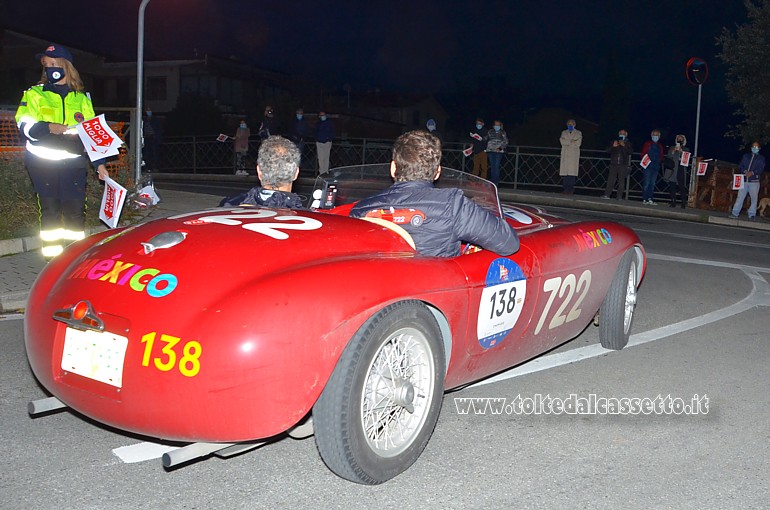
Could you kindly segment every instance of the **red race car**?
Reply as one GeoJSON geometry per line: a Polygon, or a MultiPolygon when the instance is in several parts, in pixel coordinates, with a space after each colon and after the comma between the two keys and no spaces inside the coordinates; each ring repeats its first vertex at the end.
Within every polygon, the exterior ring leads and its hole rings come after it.
{"type": "Polygon", "coordinates": [[[391,184],[388,164],[337,169],[318,181],[309,210],[276,210],[246,207],[210,209],[101,233],[74,244],[47,266],[33,285],[25,318],[25,343],[32,371],[53,397],[29,403],[31,415],[65,406],[110,426],[150,437],[192,443],[163,455],[166,467],[214,453],[225,457],[288,434],[298,438],[313,433],[322,459],[339,476],[363,484],[383,483],[407,469],[422,453],[437,422],[444,392],[513,367],[579,335],[598,316],[602,346],[621,350],[628,341],[638,287],[645,268],[645,251],[633,230],[609,221],[570,223],[530,207],[500,207],[495,185],[470,175],[445,168],[437,185],[462,188],[468,197],[506,219],[520,232],[521,250],[507,258],[476,248],[452,259],[418,256],[406,230],[384,219],[353,219],[346,215],[354,201],[391,184]]]}

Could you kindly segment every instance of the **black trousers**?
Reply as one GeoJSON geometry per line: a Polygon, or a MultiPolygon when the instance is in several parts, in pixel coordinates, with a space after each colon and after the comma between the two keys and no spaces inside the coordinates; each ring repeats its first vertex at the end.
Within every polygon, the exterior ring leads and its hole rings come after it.
{"type": "Polygon", "coordinates": [[[85,161],[83,157],[60,161],[49,161],[27,153],[25,157],[25,164],[39,201],[41,229],[43,231],[61,228],[74,231],[83,231],[85,222],[86,170],[85,161]]]}
{"type": "Polygon", "coordinates": [[[677,169],[676,181],[668,181],[668,188],[671,204],[676,205],[677,194],[679,194],[682,206],[686,206],[688,197],[688,188],[685,183],[685,170],[681,167],[677,169]]]}

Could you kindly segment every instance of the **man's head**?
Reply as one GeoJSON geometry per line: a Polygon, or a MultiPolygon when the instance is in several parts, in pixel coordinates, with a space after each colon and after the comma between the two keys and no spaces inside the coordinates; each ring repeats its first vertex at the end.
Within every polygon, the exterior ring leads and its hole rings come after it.
{"type": "Polygon", "coordinates": [[[660,140],[660,136],[661,134],[660,130],[656,129],[655,129],[651,131],[651,137],[652,141],[657,142],[660,140]]]}
{"type": "Polygon", "coordinates": [[[287,139],[280,136],[269,136],[261,145],[258,152],[257,171],[262,187],[284,191],[290,191],[292,182],[296,179],[299,173],[300,153],[296,145],[287,139]]]}
{"type": "Polygon", "coordinates": [[[431,182],[440,175],[441,149],[441,143],[437,137],[425,131],[418,130],[408,132],[398,137],[393,146],[393,160],[391,164],[391,174],[397,182],[412,181],[417,181],[421,180],[431,182]]]}
{"type": "Polygon", "coordinates": [[[301,120],[302,119],[304,115],[304,111],[302,108],[298,108],[295,113],[297,120],[301,120]]]}
{"type": "Polygon", "coordinates": [[[761,148],[761,145],[759,141],[753,141],[751,147],[751,151],[756,154],[757,153],[758,153],[761,148]]]}
{"type": "Polygon", "coordinates": [[[323,110],[322,110],[318,112],[318,116],[321,121],[326,121],[327,119],[327,113],[323,110]]]}
{"type": "Polygon", "coordinates": [[[268,117],[273,117],[273,111],[272,106],[268,105],[265,109],[264,115],[268,117]]]}
{"type": "Polygon", "coordinates": [[[477,118],[475,124],[475,125],[477,129],[481,129],[484,125],[484,123],[483,119],[479,118],[477,118]]]}
{"type": "Polygon", "coordinates": [[[618,136],[619,138],[624,140],[627,138],[628,134],[627,130],[623,129],[620,129],[618,132],[618,136]]]}

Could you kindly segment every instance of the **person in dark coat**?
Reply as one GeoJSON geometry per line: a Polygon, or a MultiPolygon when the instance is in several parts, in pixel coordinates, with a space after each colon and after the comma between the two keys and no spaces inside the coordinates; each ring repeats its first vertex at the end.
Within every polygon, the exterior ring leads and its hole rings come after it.
{"type": "Polygon", "coordinates": [[[422,215],[422,221],[405,223],[401,226],[412,236],[417,251],[425,256],[448,257],[460,255],[461,243],[465,241],[505,256],[515,253],[519,248],[519,240],[513,228],[502,218],[495,216],[466,197],[459,188],[436,188],[433,183],[441,175],[441,144],[436,137],[425,131],[411,131],[400,136],[394,143],[391,173],[396,182],[389,189],[360,201],[351,209],[350,217],[371,217],[381,210],[400,209],[411,209],[422,215]]]}

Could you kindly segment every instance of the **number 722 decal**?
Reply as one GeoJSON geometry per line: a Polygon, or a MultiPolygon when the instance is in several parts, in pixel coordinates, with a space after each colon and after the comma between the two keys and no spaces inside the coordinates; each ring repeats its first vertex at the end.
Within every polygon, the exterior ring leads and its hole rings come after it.
{"type": "Polygon", "coordinates": [[[543,283],[543,292],[549,294],[548,299],[537,325],[534,333],[538,334],[544,324],[552,306],[558,297],[562,302],[548,324],[548,330],[553,329],[578,318],[582,311],[580,307],[590,287],[592,275],[590,270],[585,270],[577,280],[574,274],[569,274],[563,278],[559,277],[550,278],[543,283]],[[564,313],[572,302],[569,312],[564,313]]]}

